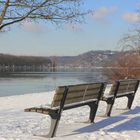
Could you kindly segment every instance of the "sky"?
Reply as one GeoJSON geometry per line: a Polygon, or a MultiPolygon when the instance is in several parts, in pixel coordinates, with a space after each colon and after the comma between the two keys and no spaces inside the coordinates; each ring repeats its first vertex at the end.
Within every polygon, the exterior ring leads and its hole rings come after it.
{"type": "Polygon", "coordinates": [[[11,28],[11,30],[4,33],[0,33],[0,53],[12,54],[17,55],[24,55],[47,56],[73,56],[77,55],[93,50],[118,50],[121,48],[118,44],[119,40],[133,27],[133,25],[140,21],[140,18],[136,12],[140,7],[140,0],[86,0],[85,6],[84,4],[82,9],[91,9],[94,11],[92,15],[88,15],[85,19],[85,23],[81,24],[71,25],[72,24],[63,25],[63,27],[58,27],[51,25],[47,23],[36,24],[36,23],[25,22],[23,26],[15,26],[11,28]]]}

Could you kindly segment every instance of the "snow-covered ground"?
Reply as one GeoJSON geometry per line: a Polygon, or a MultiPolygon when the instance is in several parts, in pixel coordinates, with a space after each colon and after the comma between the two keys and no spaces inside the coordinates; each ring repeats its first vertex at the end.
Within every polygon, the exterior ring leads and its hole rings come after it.
{"type": "MultiPolygon", "coordinates": [[[[126,97],[122,98],[116,99],[112,112],[112,116],[108,118],[100,117],[105,113],[106,103],[101,101],[98,110],[96,118],[94,124],[84,123],[88,118],[89,112],[89,107],[82,107],[65,111],[63,112],[61,120],[58,129],[57,133],[57,137],[52,138],[55,140],[64,140],[62,139],[69,140],[107,140],[105,139],[112,140],[140,140],[140,87],[136,95],[133,103],[132,110],[121,110],[120,108],[126,108],[126,97]]],[[[24,112],[24,108],[33,106],[37,106],[41,104],[50,104],[54,93],[52,90],[52,92],[44,93],[29,94],[16,96],[6,97],[0,97],[0,140],[43,140],[48,139],[43,137],[37,136],[35,135],[44,135],[48,132],[50,124],[50,120],[49,116],[46,116],[42,114],[30,112],[24,112]]]]}

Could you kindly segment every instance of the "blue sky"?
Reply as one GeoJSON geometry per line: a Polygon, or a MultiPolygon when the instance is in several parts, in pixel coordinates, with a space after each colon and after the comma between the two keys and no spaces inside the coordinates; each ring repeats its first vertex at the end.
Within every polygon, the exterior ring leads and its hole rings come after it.
{"type": "Polygon", "coordinates": [[[140,21],[140,17],[137,15],[136,10],[140,8],[140,0],[86,0],[86,4],[82,7],[85,9],[91,8],[90,9],[94,10],[93,15],[86,16],[86,23],[82,24],[72,25],[65,25],[61,28],[54,26],[50,26],[49,24],[45,23],[40,24],[40,25],[32,23],[24,23],[24,26],[16,26],[12,27],[10,31],[0,34],[0,53],[4,53],[20,55],[32,55],[47,56],[54,55],[58,56],[63,55],[77,55],[87,51],[94,50],[119,50],[118,42],[129,29],[136,23],[140,21]]]}

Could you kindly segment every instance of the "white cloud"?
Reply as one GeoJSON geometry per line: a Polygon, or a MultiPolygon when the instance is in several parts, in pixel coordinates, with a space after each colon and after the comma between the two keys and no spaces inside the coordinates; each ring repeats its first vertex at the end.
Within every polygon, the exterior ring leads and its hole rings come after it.
{"type": "Polygon", "coordinates": [[[37,23],[25,21],[24,23],[23,21],[23,26],[26,31],[33,32],[37,32],[38,33],[43,31],[42,27],[38,24],[37,23]]]}
{"type": "Polygon", "coordinates": [[[108,8],[106,7],[102,7],[96,10],[95,11],[92,16],[94,18],[92,19],[99,20],[106,20],[110,14],[115,12],[117,9],[117,7],[113,6],[108,8]]]}
{"type": "Polygon", "coordinates": [[[136,13],[125,13],[122,18],[123,18],[124,21],[131,23],[136,23],[140,22],[140,14],[136,13]]]}

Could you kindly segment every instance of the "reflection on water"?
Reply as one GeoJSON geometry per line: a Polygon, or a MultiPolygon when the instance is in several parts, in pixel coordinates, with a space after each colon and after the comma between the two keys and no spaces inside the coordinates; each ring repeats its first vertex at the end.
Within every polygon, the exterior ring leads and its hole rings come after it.
{"type": "Polygon", "coordinates": [[[106,80],[101,71],[95,71],[93,72],[64,72],[46,73],[26,73],[18,74],[18,73],[7,75],[3,75],[3,73],[0,77],[0,96],[21,95],[22,94],[32,93],[43,92],[54,90],[57,86],[64,85],[77,84],[89,82],[105,81],[106,80]]]}

